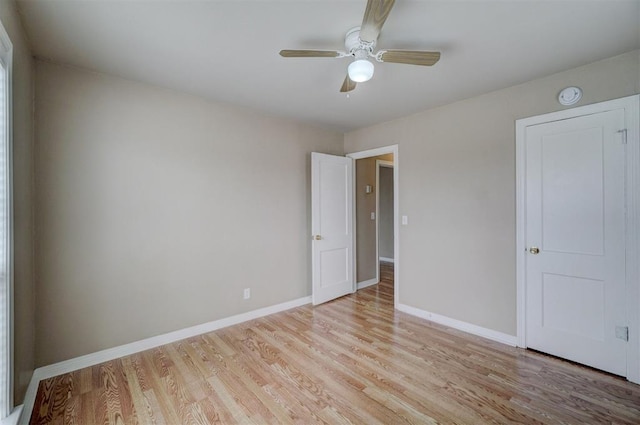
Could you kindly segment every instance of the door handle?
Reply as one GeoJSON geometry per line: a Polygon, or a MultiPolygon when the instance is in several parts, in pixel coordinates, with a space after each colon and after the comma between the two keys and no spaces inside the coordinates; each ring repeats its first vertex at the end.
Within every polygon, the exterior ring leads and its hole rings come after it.
{"type": "Polygon", "coordinates": [[[315,235],[313,236],[313,240],[314,240],[318,241],[322,239],[321,235],[315,235]]]}
{"type": "Polygon", "coordinates": [[[539,252],[539,248],[534,246],[533,246],[529,248],[529,252],[532,254],[537,255],[539,252]]]}

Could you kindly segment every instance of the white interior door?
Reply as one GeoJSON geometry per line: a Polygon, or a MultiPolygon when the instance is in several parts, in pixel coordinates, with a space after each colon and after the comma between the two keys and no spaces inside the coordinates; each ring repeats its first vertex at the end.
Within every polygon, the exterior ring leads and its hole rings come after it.
{"type": "Polygon", "coordinates": [[[627,320],[625,312],[625,146],[619,130],[625,128],[625,111],[620,109],[526,127],[525,141],[526,169],[525,175],[526,255],[526,346],[620,375],[626,375],[626,332],[627,320]]]}
{"type": "Polygon", "coordinates": [[[312,303],[316,305],[345,295],[354,291],[353,276],[353,159],[312,152],[312,303]]]}

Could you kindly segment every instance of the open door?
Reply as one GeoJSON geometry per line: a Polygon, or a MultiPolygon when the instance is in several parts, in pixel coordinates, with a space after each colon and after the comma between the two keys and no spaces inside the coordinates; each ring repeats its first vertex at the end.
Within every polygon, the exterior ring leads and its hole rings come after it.
{"type": "Polygon", "coordinates": [[[318,153],[312,153],[312,301],[314,306],[350,293],[354,292],[353,275],[353,159],[318,153]]]}

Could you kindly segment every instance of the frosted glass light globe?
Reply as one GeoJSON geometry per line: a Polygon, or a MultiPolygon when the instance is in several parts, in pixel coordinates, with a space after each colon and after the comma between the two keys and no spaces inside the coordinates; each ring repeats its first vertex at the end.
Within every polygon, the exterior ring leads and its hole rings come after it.
{"type": "Polygon", "coordinates": [[[363,82],[367,81],[371,79],[374,73],[374,65],[369,61],[365,59],[359,59],[351,63],[348,68],[348,74],[350,79],[355,82],[363,82]]]}

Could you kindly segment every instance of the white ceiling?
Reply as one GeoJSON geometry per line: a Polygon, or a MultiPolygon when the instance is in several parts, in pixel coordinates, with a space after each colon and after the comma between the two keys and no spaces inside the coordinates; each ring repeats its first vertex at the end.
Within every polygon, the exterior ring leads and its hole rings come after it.
{"type": "Polygon", "coordinates": [[[619,1],[549,0],[465,0],[397,0],[378,41],[379,48],[434,50],[442,51],[442,59],[433,67],[377,63],[373,80],[359,85],[349,97],[339,92],[350,59],[284,59],[277,54],[282,49],[343,49],[344,32],[361,22],[366,0],[227,1],[153,0],[116,1],[112,0],[17,0],[35,56],[188,92],[214,100],[266,111],[271,114],[305,121],[336,130],[347,131],[403,116],[640,48],[640,0],[619,1]]]}

